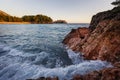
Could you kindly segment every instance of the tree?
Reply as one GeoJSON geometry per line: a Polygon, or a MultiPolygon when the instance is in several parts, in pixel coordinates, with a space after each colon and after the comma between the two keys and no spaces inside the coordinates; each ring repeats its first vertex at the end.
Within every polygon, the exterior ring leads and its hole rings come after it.
{"type": "Polygon", "coordinates": [[[120,6],[120,0],[117,0],[111,3],[113,5],[120,6]]]}

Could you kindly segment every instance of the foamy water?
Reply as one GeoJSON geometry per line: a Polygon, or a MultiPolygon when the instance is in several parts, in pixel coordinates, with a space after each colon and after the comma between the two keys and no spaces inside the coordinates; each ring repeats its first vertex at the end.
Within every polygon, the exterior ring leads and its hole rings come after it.
{"type": "Polygon", "coordinates": [[[41,77],[54,77],[58,76],[60,80],[64,80],[65,79],[70,80],[75,74],[79,74],[83,75],[92,71],[102,69],[106,67],[112,67],[110,63],[98,60],[92,61],[94,60],[88,60],[90,61],[84,60],[83,59],[82,54],[78,53],[74,53],[72,50],[68,49],[66,50],[64,46],[63,46],[61,42],[66,34],[73,28],[76,28],[82,25],[78,24],[80,25],[57,25],[53,24],[55,25],[0,25],[0,80],[16,80],[35,79],[41,77]]]}

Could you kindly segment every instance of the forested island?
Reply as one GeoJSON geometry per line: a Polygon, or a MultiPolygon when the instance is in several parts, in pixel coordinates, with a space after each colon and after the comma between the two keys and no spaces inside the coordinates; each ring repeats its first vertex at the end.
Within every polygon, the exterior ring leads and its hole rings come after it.
{"type": "Polygon", "coordinates": [[[46,24],[59,23],[68,23],[64,20],[60,20],[54,21],[53,20],[52,18],[45,15],[40,14],[36,15],[25,15],[21,17],[12,16],[0,10],[0,24],[7,24],[5,23],[10,24],[14,23],[17,24],[22,24],[20,23],[25,24],[46,24]]]}

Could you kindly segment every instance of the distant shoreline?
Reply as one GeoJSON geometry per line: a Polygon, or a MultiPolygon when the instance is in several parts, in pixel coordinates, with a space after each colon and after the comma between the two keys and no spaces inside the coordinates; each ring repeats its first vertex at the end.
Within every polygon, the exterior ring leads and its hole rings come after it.
{"type": "MultiPolygon", "coordinates": [[[[0,22],[0,24],[35,24],[37,23],[25,22],[0,22]]],[[[66,24],[90,24],[88,23],[63,23],[66,24]]],[[[64,24],[62,23],[48,23],[51,24],[64,24]]]]}
{"type": "Polygon", "coordinates": [[[27,22],[0,22],[0,24],[31,24],[33,23],[27,22]]]}

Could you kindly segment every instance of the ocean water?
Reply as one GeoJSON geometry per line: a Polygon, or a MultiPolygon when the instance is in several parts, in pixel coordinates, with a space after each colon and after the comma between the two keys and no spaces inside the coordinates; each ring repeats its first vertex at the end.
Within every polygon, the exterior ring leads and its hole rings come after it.
{"type": "Polygon", "coordinates": [[[28,24],[26,25],[0,25],[0,80],[18,80],[35,79],[41,77],[54,77],[58,76],[60,79],[60,80],[64,80],[65,79],[70,80],[75,74],[79,74],[83,75],[89,72],[102,69],[106,67],[111,67],[110,63],[104,61],[96,60],[90,60],[88,61],[83,59],[82,55],[78,53],[74,53],[72,50],[65,48],[65,46],[61,43],[64,38],[71,30],[71,29],[75,28],[88,26],[88,24],[28,24]]]}

